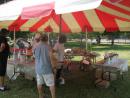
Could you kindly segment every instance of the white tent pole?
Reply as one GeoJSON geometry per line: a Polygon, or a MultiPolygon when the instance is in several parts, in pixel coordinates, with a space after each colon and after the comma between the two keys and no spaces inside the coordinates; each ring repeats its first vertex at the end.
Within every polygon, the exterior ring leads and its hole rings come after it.
{"type": "Polygon", "coordinates": [[[62,32],[62,14],[60,14],[59,18],[60,16],[60,20],[59,31],[60,35],[62,32]]]}
{"type": "MultiPolygon", "coordinates": [[[[14,67],[13,71],[14,71],[12,76],[11,76],[10,80],[15,79],[17,78],[16,71],[16,67],[14,66],[16,66],[18,61],[17,60],[17,56],[15,48],[16,46],[16,35],[15,34],[16,32],[14,27],[13,37],[14,39],[14,44],[13,49],[14,47],[13,51],[14,49],[13,53],[13,57],[14,67]]],[[[19,73],[18,72],[18,74],[19,74],[19,73]]]]}
{"type": "Polygon", "coordinates": [[[14,62],[16,59],[15,55],[16,56],[15,46],[16,48],[16,37],[15,32],[16,34],[15,29],[14,27],[14,32],[13,36],[14,40],[14,44],[13,48],[14,48],[13,54],[13,58],[14,62]]]}
{"type": "Polygon", "coordinates": [[[47,33],[48,39],[48,43],[50,46],[50,35],[51,34],[47,33]]]}
{"type": "Polygon", "coordinates": [[[86,27],[86,50],[88,50],[88,36],[87,33],[88,35],[87,29],[86,27]]]}

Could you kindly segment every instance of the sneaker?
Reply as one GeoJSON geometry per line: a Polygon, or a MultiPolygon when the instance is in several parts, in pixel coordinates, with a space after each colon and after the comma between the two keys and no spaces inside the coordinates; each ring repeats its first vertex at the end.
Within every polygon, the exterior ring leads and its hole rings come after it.
{"type": "Polygon", "coordinates": [[[4,92],[5,91],[9,90],[11,89],[6,86],[3,87],[0,87],[0,91],[4,92]]]}
{"type": "Polygon", "coordinates": [[[65,81],[63,77],[60,82],[60,85],[64,85],[65,83],[65,81]]]}

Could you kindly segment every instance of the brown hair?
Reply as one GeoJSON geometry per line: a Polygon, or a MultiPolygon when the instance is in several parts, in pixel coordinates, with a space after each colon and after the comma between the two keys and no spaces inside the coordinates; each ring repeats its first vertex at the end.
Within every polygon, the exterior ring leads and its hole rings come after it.
{"type": "Polygon", "coordinates": [[[59,37],[59,43],[61,43],[61,44],[66,42],[67,40],[66,36],[64,34],[60,34],[59,37]]]}
{"type": "Polygon", "coordinates": [[[40,37],[41,41],[46,42],[48,41],[48,37],[47,34],[41,34],[41,39],[40,37]]]}
{"type": "Polygon", "coordinates": [[[6,28],[2,28],[0,32],[0,36],[7,36],[7,35],[9,32],[6,28]]]}

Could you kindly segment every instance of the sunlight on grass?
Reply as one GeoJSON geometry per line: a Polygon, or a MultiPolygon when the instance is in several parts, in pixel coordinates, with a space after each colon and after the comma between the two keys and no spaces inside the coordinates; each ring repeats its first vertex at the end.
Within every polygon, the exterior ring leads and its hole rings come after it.
{"type": "MultiPolygon", "coordinates": [[[[117,44],[113,46],[112,46],[109,44],[103,44],[99,45],[91,45],[92,47],[92,51],[94,51],[100,54],[100,56],[96,59],[99,60],[103,59],[104,54],[106,51],[111,52],[118,53],[119,54],[119,58],[126,59],[128,60],[128,64],[130,65],[130,45],[128,44],[117,44]]],[[[80,45],[81,47],[80,42],[68,42],[70,43],[66,43],[66,46],[70,48],[76,47],[80,47],[80,45]]],[[[74,57],[73,60],[79,60],[82,58],[80,57],[74,57]]],[[[83,44],[85,44],[84,42],[83,44]]]]}

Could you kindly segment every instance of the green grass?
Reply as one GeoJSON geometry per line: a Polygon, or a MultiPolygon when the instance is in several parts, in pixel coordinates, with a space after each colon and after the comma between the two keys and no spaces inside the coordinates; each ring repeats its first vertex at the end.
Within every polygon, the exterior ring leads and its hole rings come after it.
{"type": "MultiPolygon", "coordinates": [[[[66,84],[63,86],[56,87],[56,93],[57,97],[55,98],[130,98],[130,81],[130,77],[128,77],[130,74],[130,73],[126,76],[124,80],[119,80],[112,82],[110,87],[106,89],[100,88],[95,87],[94,84],[94,76],[93,78],[94,72],[92,71],[88,72],[72,72],[70,75],[66,76],[66,84]],[[116,87],[116,92],[115,90],[116,87]]],[[[33,81],[27,80],[22,77],[16,78],[18,79],[7,84],[11,86],[11,90],[6,92],[0,92],[0,98],[38,98],[37,94],[36,83],[37,82],[33,81]]],[[[49,90],[45,85],[45,93],[47,94],[47,98],[50,98],[50,94],[49,90]]]]}
{"type": "MultiPolygon", "coordinates": [[[[130,98],[130,71],[125,75],[124,80],[121,80],[119,79],[115,81],[112,81],[110,87],[106,89],[94,87],[94,71],[90,71],[86,72],[78,71],[73,70],[70,74],[66,75],[65,74],[66,79],[66,83],[64,86],[60,86],[56,87],[56,98],[130,98]],[[115,89],[116,87],[116,91],[115,89]]],[[[7,82],[7,83],[11,88],[11,90],[6,92],[0,92],[0,98],[38,98],[37,90],[35,81],[27,80],[26,79],[22,77],[18,77],[17,79],[11,82],[7,82]]],[[[92,50],[97,52],[103,55],[105,51],[116,52],[118,53],[120,58],[128,59],[129,61],[129,66],[130,64],[130,45],[117,45],[113,46],[107,45],[102,45],[98,46],[94,45],[92,46],[92,50]]],[[[45,92],[47,95],[47,97],[45,98],[51,98],[50,95],[50,93],[48,87],[45,86],[45,92]]],[[[69,44],[70,46],[68,47],[75,47],[75,44],[71,45],[71,44],[69,44]]],[[[74,65],[74,66],[78,67],[79,66],[74,65]]],[[[101,56],[100,58],[102,58],[101,56]]]]}

